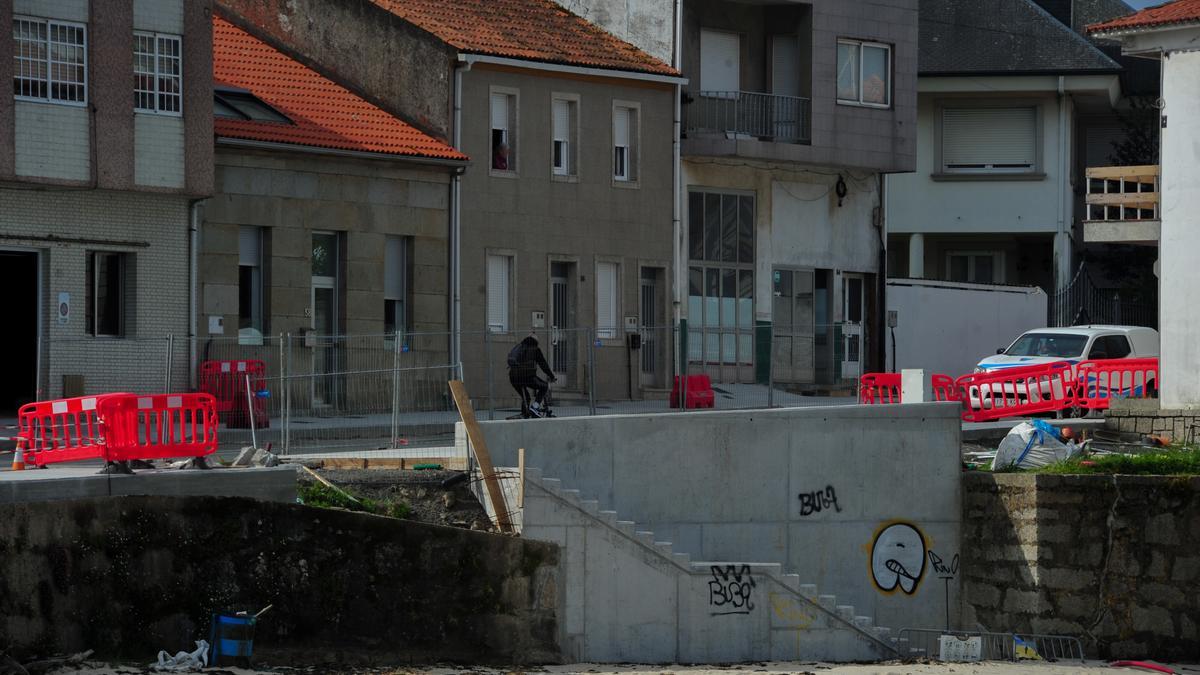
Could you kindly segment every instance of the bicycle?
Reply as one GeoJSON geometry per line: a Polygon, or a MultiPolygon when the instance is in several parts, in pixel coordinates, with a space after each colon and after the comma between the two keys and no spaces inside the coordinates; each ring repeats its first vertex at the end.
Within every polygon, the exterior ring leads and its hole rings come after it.
{"type": "Polygon", "coordinates": [[[537,409],[533,408],[534,393],[532,387],[526,386],[522,387],[522,402],[521,409],[518,413],[504,418],[508,420],[554,418],[555,416],[551,407],[552,400],[551,393],[551,383],[547,381],[547,389],[541,405],[537,409]]]}

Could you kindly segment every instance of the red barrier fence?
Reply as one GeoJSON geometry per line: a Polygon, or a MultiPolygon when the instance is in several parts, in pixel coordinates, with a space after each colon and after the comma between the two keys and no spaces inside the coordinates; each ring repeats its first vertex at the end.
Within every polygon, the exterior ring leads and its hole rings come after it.
{"type": "Polygon", "coordinates": [[[19,441],[24,443],[27,463],[40,467],[53,463],[91,459],[111,461],[144,460],[178,457],[201,457],[213,453],[217,447],[217,421],[214,396],[205,393],[142,395],[120,393],[29,403],[19,410],[19,441]]]}
{"type": "Polygon", "coordinates": [[[859,404],[897,404],[901,402],[901,375],[897,373],[867,373],[860,376],[859,404]]]}
{"type": "Polygon", "coordinates": [[[1047,364],[999,369],[987,372],[965,375],[956,379],[956,387],[963,406],[962,420],[969,422],[980,422],[1061,410],[1075,405],[1076,396],[1073,371],[1070,363],[1064,361],[1047,364]]]}
{"type": "Polygon", "coordinates": [[[262,388],[266,375],[266,364],[260,360],[211,360],[200,363],[199,373],[199,391],[213,395],[216,401],[216,411],[221,421],[231,428],[246,428],[250,426],[250,409],[253,409],[253,423],[256,428],[268,428],[269,422],[265,400],[253,394],[262,388]],[[247,406],[247,378],[250,378],[251,406],[247,406]]]}
{"type": "Polygon", "coordinates": [[[948,375],[938,374],[934,374],[931,378],[931,382],[934,396],[936,401],[955,401],[959,400],[958,393],[954,379],[948,375]]]}
{"type": "Polygon", "coordinates": [[[1075,375],[1077,384],[1076,391],[1077,404],[1082,408],[1093,410],[1107,409],[1114,398],[1150,398],[1157,395],[1158,374],[1159,366],[1157,358],[1143,358],[1139,359],[1119,359],[1087,361],[1078,364],[1075,375]]]}

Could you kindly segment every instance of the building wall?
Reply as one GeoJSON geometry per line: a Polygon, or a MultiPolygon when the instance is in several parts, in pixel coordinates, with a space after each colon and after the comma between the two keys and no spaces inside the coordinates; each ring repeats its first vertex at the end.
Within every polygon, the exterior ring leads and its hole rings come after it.
{"type": "MultiPolygon", "coordinates": [[[[0,191],[0,231],[5,234],[4,245],[40,251],[42,272],[40,300],[42,321],[41,370],[38,383],[44,398],[61,396],[64,375],[84,375],[84,394],[115,391],[158,392],[164,388],[168,333],[182,338],[187,335],[187,233],[188,200],[181,196],[102,191],[34,191],[17,189],[0,191]],[[86,332],[87,256],[92,250],[131,253],[136,281],[126,292],[132,305],[125,338],[90,337],[86,332]],[[61,293],[69,294],[70,316],[64,324],[56,318],[61,293]]],[[[186,386],[186,358],[177,359],[172,382],[181,387],[186,386]]]]}
{"type": "Polygon", "coordinates": [[[676,0],[554,0],[566,9],[667,63],[672,63],[674,58],[674,16],[676,0]]]}
{"type": "MultiPolygon", "coordinates": [[[[643,85],[611,79],[557,77],[525,71],[497,69],[478,64],[463,77],[463,149],[475,162],[463,177],[462,309],[463,329],[474,334],[463,337],[464,359],[469,369],[483,367],[479,346],[486,323],[486,256],[489,251],[515,253],[510,336],[495,336],[498,344],[511,343],[530,329],[532,311],[548,312],[550,259],[559,257],[576,262],[576,324],[579,328],[596,327],[596,261],[619,261],[619,317],[638,315],[639,266],[653,266],[665,269],[660,285],[669,290],[672,250],[672,183],[673,89],[665,85],[643,85]],[[516,154],[519,179],[490,172],[489,90],[494,85],[518,91],[516,154]],[[577,94],[579,117],[577,180],[561,180],[551,176],[551,93],[577,94]],[[637,182],[621,184],[613,180],[612,111],[615,100],[640,103],[637,182]]],[[[622,326],[615,339],[603,340],[596,353],[597,397],[628,396],[629,369],[622,326]]],[[[508,347],[497,347],[493,357],[499,390],[510,390],[503,380],[503,359],[508,347]]],[[[582,361],[563,386],[579,391],[585,384],[582,361]]],[[[659,325],[669,325],[669,305],[664,301],[659,325]]]]}
{"type": "Polygon", "coordinates": [[[1200,246],[1200,159],[1200,117],[1194,103],[1200,96],[1200,52],[1171,52],[1163,61],[1163,89],[1165,128],[1161,131],[1162,192],[1162,221],[1160,251],[1160,309],[1162,380],[1160,399],[1162,407],[1168,409],[1200,409],[1200,346],[1194,338],[1200,331],[1200,317],[1193,311],[1195,290],[1200,282],[1200,270],[1191,254],[1200,246]]]}

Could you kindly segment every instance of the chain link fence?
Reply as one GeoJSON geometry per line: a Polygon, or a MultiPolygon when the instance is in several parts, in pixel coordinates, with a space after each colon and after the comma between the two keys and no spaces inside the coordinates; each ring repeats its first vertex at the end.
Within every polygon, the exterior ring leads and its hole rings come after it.
{"type": "Polygon", "coordinates": [[[866,353],[861,325],[801,325],[764,325],[748,328],[714,326],[689,329],[685,335],[675,326],[639,327],[633,332],[574,329],[539,329],[529,332],[463,332],[460,336],[462,363],[450,363],[452,333],[442,332],[353,335],[283,334],[250,340],[234,337],[54,340],[47,345],[48,364],[38,385],[43,398],[121,391],[144,393],[206,389],[199,374],[208,362],[229,363],[222,412],[222,446],[230,450],[254,444],[291,455],[334,450],[375,450],[420,456],[424,449],[452,446],[457,412],[445,382],[452,379],[464,380],[480,420],[502,420],[521,416],[520,396],[508,378],[508,355],[527,335],[536,337],[555,380],[549,389],[555,416],[669,412],[673,386],[680,401],[698,380],[676,375],[708,376],[716,410],[849,404],[866,353]],[[247,370],[238,370],[237,362],[262,362],[247,370]]]}

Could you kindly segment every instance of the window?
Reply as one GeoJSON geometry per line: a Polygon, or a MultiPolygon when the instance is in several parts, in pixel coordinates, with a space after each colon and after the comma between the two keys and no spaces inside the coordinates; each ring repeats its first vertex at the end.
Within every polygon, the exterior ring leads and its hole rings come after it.
{"type": "Polygon", "coordinates": [[[516,139],[516,97],[515,93],[493,91],[490,95],[490,146],[492,155],[491,168],[495,171],[517,171],[516,139]]]}
{"type": "Polygon", "coordinates": [[[126,334],[126,312],[128,301],[127,293],[132,286],[129,282],[130,266],[128,262],[127,254],[108,252],[90,252],[87,259],[87,276],[88,280],[86,318],[88,334],[95,336],[122,337],[126,334]]]}
{"type": "Polygon", "coordinates": [[[628,182],[637,181],[637,166],[638,108],[633,106],[618,104],[613,108],[613,176],[616,181],[628,182]]]}
{"type": "Polygon", "coordinates": [[[948,173],[1032,173],[1037,169],[1037,106],[1007,108],[978,107],[974,108],[943,108],[941,112],[941,171],[948,173]]]}
{"type": "Polygon", "coordinates": [[[990,284],[1003,282],[1003,254],[998,252],[953,251],[947,254],[947,268],[948,280],[958,282],[990,284]]]}
{"type": "Polygon", "coordinates": [[[596,266],[596,338],[612,339],[617,337],[618,325],[618,308],[619,290],[618,277],[619,267],[618,263],[609,261],[597,261],[596,266]]]}
{"type": "Polygon", "coordinates": [[[887,107],[891,105],[890,59],[891,47],[883,44],[850,40],[839,40],[837,60],[837,103],[881,107],[887,107]]]}
{"type": "Polygon", "coordinates": [[[486,266],[486,293],[488,330],[494,332],[507,332],[510,328],[510,311],[512,257],[508,255],[488,254],[486,266]]]}
{"type": "Polygon", "coordinates": [[[239,339],[260,340],[265,333],[264,306],[264,259],[264,229],[252,226],[241,226],[239,230],[238,301],[238,319],[239,339]]]}
{"type": "Polygon", "coordinates": [[[576,175],[576,156],[578,117],[578,99],[556,98],[552,98],[552,174],[560,176],[571,176],[576,175]]]}
{"type": "Polygon", "coordinates": [[[705,97],[733,97],[741,89],[740,76],[740,37],[739,33],[702,29],[700,36],[700,54],[701,58],[700,77],[700,90],[705,97]]]}
{"type": "Polygon", "coordinates": [[[755,196],[690,190],[688,197],[689,274],[688,309],[689,331],[693,325],[701,337],[688,342],[690,361],[714,364],[753,364],[755,242],[754,238],[755,196]]]}
{"type": "Polygon", "coordinates": [[[1131,352],[1130,346],[1126,337],[1119,335],[1098,336],[1094,341],[1090,350],[1087,358],[1094,359],[1118,359],[1127,357],[1131,352]]]}
{"type": "Polygon", "coordinates": [[[86,27],[80,24],[21,17],[15,17],[13,21],[14,53],[14,95],[21,99],[68,103],[81,105],[86,103],[86,27]]]}
{"type": "Polygon", "coordinates": [[[171,114],[181,114],[182,100],[181,37],[172,35],[134,32],[134,77],[135,109],[140,112],[171,114]]]}
{"type": "Polygon", "coordinates": [[[408,262],[411,237],[387,236],[385,246],[384,275],[384,318],[385,332],[390,335],[399,332],[404,333],[408,328],[407,314],[408,262]]]}
{"type": "Polygon", "coordinates": [[[214,116],[230,119],[276,122],[286,124],[292,124],[291,120],[275,109],[248,91],[225,88],[220,88],[214,91],[214,116]]]}

